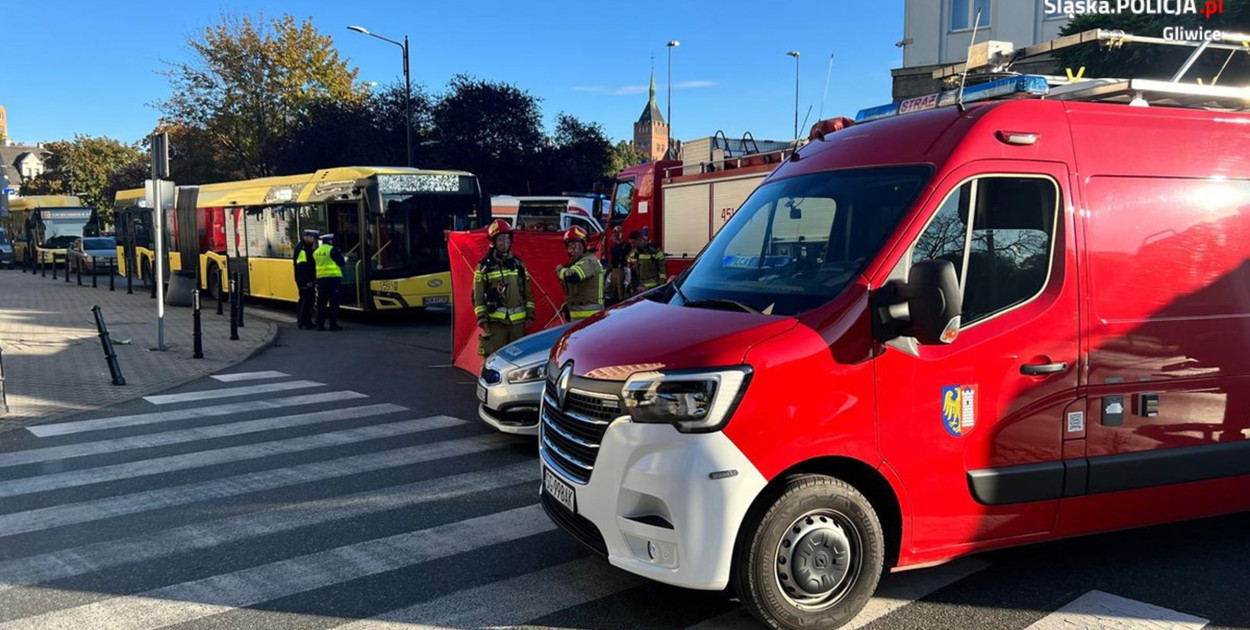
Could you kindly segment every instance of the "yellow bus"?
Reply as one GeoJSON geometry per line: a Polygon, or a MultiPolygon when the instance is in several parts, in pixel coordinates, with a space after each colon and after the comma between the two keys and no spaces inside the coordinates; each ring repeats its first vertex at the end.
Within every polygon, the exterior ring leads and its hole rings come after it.
{"type": "MultiPolygon", "coordinates": [[[[344,308],[364,311],[415,308],[449,304],[452,294],[446,232],[478,228],[489,219],[489,198],[484,196],[476,176],[468,172],[424,170],[400,167],[338,167],[307,174],[178,187],[173,211],[165,211],[163,233],[171,270],[199,274],[201,288],[212,294],[228,290],[230,274],[240,273],[242,295],[293,302],[299,301],[293,273],[293,254],[305,229],[334,234],[334,243],[344,254],[347,262],[342,283],[341,303],[344,308]]],[[[135,251],[139,277],[150,277],[153,257],[151,212],[142,201],[142,189],[118,192],[117,207],[133,209],[119,215],[119,245],[133,233],[136,244],[135,251]]]]}
{"type": "Polygon", "coordinates": [[[99,216],[93,208],[84,206],[78,197],[58,195],[20,197],[10,200],[10,213],[3,223],[13,242],[15,264],[29,264],[36,261],[48,263],[63,261],[68,247],[78,238],[85,236],[98,236],[101,228],[99,216]]]}

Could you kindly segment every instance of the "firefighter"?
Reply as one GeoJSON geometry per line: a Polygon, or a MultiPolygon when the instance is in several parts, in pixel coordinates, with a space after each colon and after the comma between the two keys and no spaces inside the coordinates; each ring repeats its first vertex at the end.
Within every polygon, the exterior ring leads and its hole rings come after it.
{"type": "Polygon", "coordinates": [[[614,304],[627,298],[629,294],[627,287],[631,285],[630,270],[627,263],[632,247],[631,243],[624,238],[622,229],[620,225],[613,227],[613,234],[612,245],[609,250],[608,265],[610,270],[608,274],[609,280],[609,303],[614,304]]]}
{"type": "Polygon", "coordinates": [[[556,266],[556,274],[562,285],[565,295],[565,312],[568,320],[573,322],[588,318],[604,309],[603,269],[595,253],[587,249],[587,233],[582,227],[572,226],[564,233],[564,240],[570,261],[567,265],[556,266]]]}
{"type": "Polygon", "coordinates": [[[503,219],[497,219],[488,227],[487,236],[492,248],[479,263],[474,274],[473,304],[478,326],[480,330],[478,353],[483,356],[488,356],[506,345],[523,337],[535,318],[535,304],[532,297],[529,274],[522,261],[512,254],[512,227],[503,219]]]}
{"type": "Polygon", "coordinates": [[[314,254],[317,247],[318,230],[312,229],[306,229],[303,233],[303,239],[297,246],[294,256],[294,272],[295,280],[298,290],[298,329],[314,329],[313,318],[316,290],[316,269],[314,261],[314,254]]]}
{"type": "Polygon", "coordinates": [[[339,292],[343,274],[342,270],[345,260],[341,251],[333,245],[334,234],[321,235],[322,244],[313,252],[316,280],[317,306],[316,329],[322,331],[326,330],[325,325],[326,320],[330,322],[329,330],[334,331],[342,330],[337,321],[340,297],[339,292]]]}
{"type": "Polygon", "coordinates": [[[629,237],[634,250],[629,254],[629,265],[633,272],[637,292],[643,292],[654,288],[667,281],[665,266],[665,254],[659,247],[649,241],[645,235],[637,231],[632,231],[629,237]]]}

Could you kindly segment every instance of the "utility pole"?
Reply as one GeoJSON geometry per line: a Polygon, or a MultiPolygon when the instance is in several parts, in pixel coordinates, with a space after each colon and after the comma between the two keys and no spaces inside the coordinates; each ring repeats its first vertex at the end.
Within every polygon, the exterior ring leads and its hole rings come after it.
{"type": "Polygon", "coordinates": [[[165,351],[164,336],[164,293],[163,278],[166,259],[163,242],[163,234],[164,212],[162,192],[162,178],[169,175],[168,158],[168,137],[165,132],[151,135],[151,172],[150,205],[154,214],[155,245],[154,286],[157,297],[158,325],[158,351],[165,351]]]}

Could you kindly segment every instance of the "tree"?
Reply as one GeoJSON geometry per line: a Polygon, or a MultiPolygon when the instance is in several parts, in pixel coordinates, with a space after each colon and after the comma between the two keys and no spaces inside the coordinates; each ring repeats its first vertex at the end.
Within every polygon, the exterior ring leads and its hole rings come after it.
{"type": "MultiPolygon", "coordinates": [[[[1087,77],[1112,77],[1170,79],[1193,51],[1191,47],[1136,44],[1130,43],[1120,48],[1104,50],[1093,44],[1063,49],[1055,53],[1062,66],[1074,70],[1085,67],[1087,77]]],[[[1250,0],[1224,0],[1224,12],[1207,19],[1199,14],[1180,15],[1119,13],[1115,14],[1087,14],[1076,17],[1062,30],[1061,35],[1070,35],[1097,28],[1119,30],[1135,35],[1160,36],[1166,27],[1180,27],[1187,30],[1217,30],[1245,32],[1250,26],[1250,0]]],[[[1227,51],[1214,50],[1205,52],[1184,79],[1191,83],[1200,78],[1209,85],[1218,74],[1220,85],[1239,85],[1250,81],[1250,54],[1243,52],[1231,54],[1227,51]]]]}
{"type": "MultiPolygon", "coordinates": [[[[288,151],[276,161],[278,174],[288,174],[310,172],[318,169],[353,164],[406,165],[404,86],[399,84],[387,88],[360,102],[321,101],[310,106],[291,136],[288,151]]],[[[428,144],[423,142],[431,132],[431,104],[429,96],[418,87],[413,90],[411,97],[413,114],[414,160],[417,165],[431,165],[428,144]]]]}
{"type": "MultiPolygon", "coordinates": [[[[138,145],[129,145],[110,138],[78,135],[71,141],[55,141],[46,146],[46,151],[50,154],[45,164],[45,172],[23,185],[23,195],[58,194],[78,196],[84,204],[99,210],[106,222],[111,222],[114,194],[117,188],[113,186],[122,181],[118,177],[136,164],[143,164],[148,159],[138,145]]],[[[142,185],[141,179],[136,185],[142,185]]]]}
{"type": "Polygon", "coordinates": [[[450,81],[448,92],[439,99],[432,112],[434,127],[433,140],[438,143],[436,153],[440,167],[466,170],[479,176],[485,190],[491,193],[527,194],[536,173],[544,142],[538,98],[512,85],[476,80],[459,74],[450,81]]]}
{"type": "Polygon", "coordinates": [[[275,174],[274,162],[288,149],[286,140],[314,104],[332,101],[357,104],[366,97],[363,87],[356,83],[357,71],[340,58],[331,38],[317,31],[310,19],[298,24],[290,14],[265,22],[263,15],[257,17],[224,15],[220,23],[205,28],[201,36],[187,41],[196,58],[190,63],[173,63],[168,74],[174,94],[159,105],[171,125],[207,132],[205,136],[189,135],[193,138],[210,142],[213,146],[199,151],[228,162],[216,166],[221,176],[249,178],[275,174]]]}
{"type": "Polygon", "coordinates": [[[642,153],[638,151],[631,141],[623,140],[611,148],[611,163],[610,170],[614,175],[627,168],[640,164],[644,161],[645,157],[642,153]]]}
{"type": "Polygon", "coordinates": [[[601,126],[596,123],[585,123],[570,115],[560,114],[549,146],[545,147],[542,168],[543,175],[532,186],[534,192],[540,194],[557,194],[567,191],[585,192],[591,189],[594,184],[606,184],[611,182],[615,175],[612,166],[613,149],[601,126]]]}

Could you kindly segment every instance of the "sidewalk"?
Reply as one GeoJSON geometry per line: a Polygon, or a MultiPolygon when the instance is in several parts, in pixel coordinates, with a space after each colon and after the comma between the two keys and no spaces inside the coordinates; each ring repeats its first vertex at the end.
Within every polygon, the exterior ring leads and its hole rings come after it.
{"type": "Polygon", "coordinates": [[[204,300],[201,310],[203,359],[193,359],[192,312],[188,307],[167,307],[165,311],[165,353],[150,350],[157,347],[157,303],[139,283],[128,296],[124,277],[117,278],[115,291],[109,292],[107,276],[99,277],[99,288],[92,288],[88,276],[80,288],[72,276],[70,283],[8,269],[0,271],[0,345],[9,413],[0,415],[0,431],[31,425],[147,395],[214,373],[244,360],[274,341],[278,324],[246,313],[237,341],[229,341],[229,304],[225,305],[224,315],[216,315],[216,301],[204,300]],[[113,386],[91,308],[100,305],[126,385],[113,386]]]}

